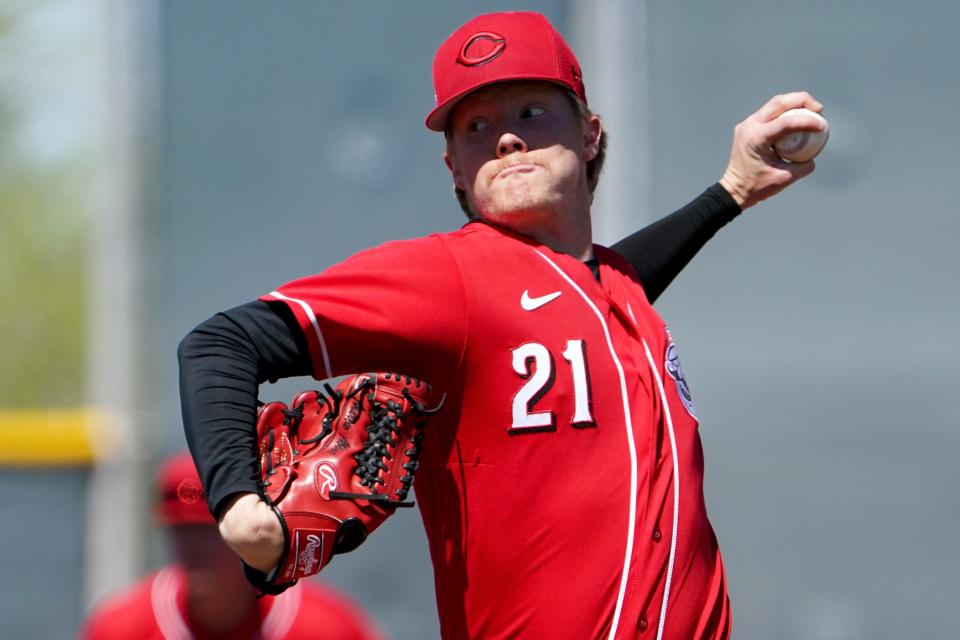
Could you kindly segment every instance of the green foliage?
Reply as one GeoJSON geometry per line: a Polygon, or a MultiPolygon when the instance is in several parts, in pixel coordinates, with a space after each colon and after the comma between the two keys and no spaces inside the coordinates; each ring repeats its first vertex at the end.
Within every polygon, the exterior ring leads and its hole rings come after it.
{"type": "Polygon", "coordinates": [[[7,4],[0,7],[0,61],[5,72],[0,75],[0,408],[31,408],[81,405],[86,401],[87,285],[88,266],[87,239],[93,181],[89,149],[82,143],[70,149],[54,162],[39,163],[27,156],[20,135],[32,116],[29,105],[43,85],[30,82],[31,74],[68,71],[71,52],[45,46],[51,41],[26,39],[21,30],[33,13],[47,6],[29,3],[7,4]]]}
{"type": "Polygon", "coordinates": [[[87,265],[86,254],[86,224],[89,219],[83,199],[89,196],[89,187],[82,170],[73,167],[39,171],[14,166],[5,158],[3,175],[0,179],[0,335],[0,407],[11,408],[78,405],[84,402],[86,365],[85,348],[87,335],[86,308],[87,265]]]}

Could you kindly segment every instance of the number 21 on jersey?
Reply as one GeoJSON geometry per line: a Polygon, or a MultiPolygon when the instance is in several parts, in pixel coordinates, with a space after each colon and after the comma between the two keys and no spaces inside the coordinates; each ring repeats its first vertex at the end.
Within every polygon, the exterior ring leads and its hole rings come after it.
{"type": "MultiPolygon", "coordinates": [[[[508,431],[512,434],[556,429],[556,418],[554,411],[547,409],[538,410],[534,407],[547,393],[553,385],[556,377],[555,359],[548,348],[538,343],[526,343],[512,350],[512,368],[525,381],[514,397],[512,407],[512,423],[508,431]]],[[[567,341],[565,350],[561,354],[566,366],[571,369],[574,395],[571,423],[574,427],[591,427],[596,425],[592,412],[592,402],[584,340],[576,339],[567,341]]]]}

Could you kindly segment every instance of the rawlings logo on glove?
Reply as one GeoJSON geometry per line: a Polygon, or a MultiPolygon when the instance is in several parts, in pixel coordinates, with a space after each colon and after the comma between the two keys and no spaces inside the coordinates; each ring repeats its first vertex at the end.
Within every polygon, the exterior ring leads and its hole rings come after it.
{"type": "Polygon", "coordinates": [[[295,584],[297,580],[319,572],[334,556],[357,548],[396,508],[414,506],[407,499],[418,464],[420,445],[428,416],[441,408],[442,400],[434,407],[430,386],[414,378],[397,374],[382,373],[351,376],[334,387],[324,384],[326,393],[316,390],[299,393],[289,406],[279,402],[266,403],[259,410],[257,428],[259,444],[262,495],[278,515],[284,531],[285,551],[278,567],[266,576],[247,567],[247,576],[263,593],[276,594],[295,584]]]}

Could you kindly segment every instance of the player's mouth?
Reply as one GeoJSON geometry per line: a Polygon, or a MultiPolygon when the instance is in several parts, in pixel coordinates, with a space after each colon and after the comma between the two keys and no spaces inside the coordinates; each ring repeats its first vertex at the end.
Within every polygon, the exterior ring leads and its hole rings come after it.
{"type": "Polygon", "coordinates": [[[499,178],[505,178],[514,175],[529,173],[537,169],[538,165],[527,163],[519,163],[507,167],[499,172],[496,177],[499,178]]]}

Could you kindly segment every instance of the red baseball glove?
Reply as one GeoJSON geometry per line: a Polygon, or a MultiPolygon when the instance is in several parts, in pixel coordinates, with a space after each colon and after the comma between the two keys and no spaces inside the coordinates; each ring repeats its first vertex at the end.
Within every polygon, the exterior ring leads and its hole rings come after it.
{"type": "Polygon", "coordinates": [[[277,594],[296,583],[298,579],[317,573],[330,562],[332,555],[352,551],[397,508],[414,506],[407,498],[418,466],[419,447],[428,416],[441,408],[433,406],[430,386],[415,378],[388,373],[358,375],[345,379],[335,387],[324,385],[326,393],[315,390],[299,393],[289,406],[277,401],[261,406],[257,422],[263,499],[272,505],[282,524],[285,537],[285,552],[277,568],[267,576],[247,566],[247,578],[264,593],[277,594]]]}

